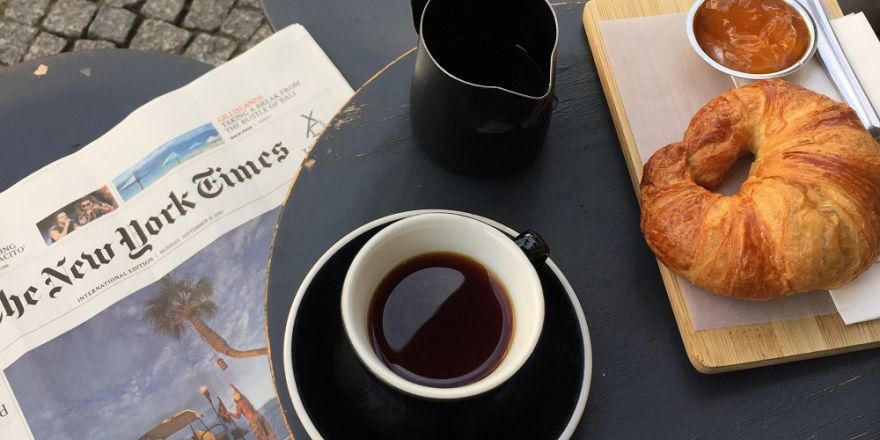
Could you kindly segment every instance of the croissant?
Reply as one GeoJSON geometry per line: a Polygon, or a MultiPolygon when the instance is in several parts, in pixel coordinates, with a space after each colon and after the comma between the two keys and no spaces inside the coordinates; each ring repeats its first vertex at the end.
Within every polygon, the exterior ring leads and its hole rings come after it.
{"type": "Polygon", "coordinates": [[[771,299],[805,291],[835,289],[856,278],[876,260],[880,243],[880,146],[864,128],[850,107],[782,80],[764,80],[720,95],[697,112],[680,142],[670,144],[657,151],[645,165],[641,185],[641,229],[650,248],[665,266],[697,285],[715,293],[747,299],[771,299]],[[751,153],[755,156],[748,177],[737,194],[727,196],[713,192],[738,157],[751,153]]]}

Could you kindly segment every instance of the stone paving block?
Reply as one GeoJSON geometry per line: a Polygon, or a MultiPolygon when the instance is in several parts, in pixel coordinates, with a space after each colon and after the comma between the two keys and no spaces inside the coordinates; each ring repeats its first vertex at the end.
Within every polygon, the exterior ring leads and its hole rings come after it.
{"type": "Polygon", "coordinates": [[[247,50],[259,43],[269,36],[273,34],[273,31],[271,27],[268,23],[264,23],[253,35],[245,46],[245,50],[247,50]]]}
{"type": "Polygon", "coordinates": [[[64,50],[75,51],[128,47],[136,49],[183,53],[193,58],[216,65],[257,44],[273,33],[263,13],[261,0],[0,0],[0,66],[11,65],[26,59],[54,54],[64,50]]]}
{"type": "Polygon", "coordinates": [[[135,6],[144,0],[104,0],[102,4],[115,7],[128,7],[135,6]]]}
{"type": "Polygon", "coordinates": [[[20,61],[38,32],[37,28],[17,23],[0,21],[0,63],[8,66],[20,61]]]}
{"type": "Polygon", "coordinates": [[[219,31],[232,36],[241,40],[246,40],[250,38],[259,27],[263,19],[263,15],[260,11],[236,8],[229,15],[222,25],[219,31]]]}
{"type": "Polygon", "coordinates": [[[129,47],[134,49],[160,51],[167,52],[180,53],[192,35],[189,31],[159,20],[151,19],[146,19],[140,26],[131,42],[129,47]]]}
{"type": "Polygon", "coordinates": [[[4,14],[8,19],[29,25],[36,25],[46,13],[49,7],[50,0],[12,0],[6,7],[4,14]]]}
{"type": "Polygon", "coordinates": [[[75,42],[72,50],[75,52],[78,51],[98,50],[105,49],[112,49],[117,47],[112,41],[95,40],[81,39],[75,42]]]}
{"type": "Polygon", "coordinates": [[[45,32],[41,32],[32,43],[29,50],[23,59],[27,60],[44,57],[61,53],[67,45],[67,40],[61,37],[45,32]]]}
{"type": "Polygon", "coordinates": [[[247,7],[261,10],[262,12],[262,7],[261,0],[239,0],[238,2],[238,6],[243,7],[247,7]]]}
{"type": "Polygon", "coordinates": [[[218,36],[213,36],[206,34],[198,34],[183,54],[186,56],[195,59],[199,61],[215,65],[221,64],[229,59],[237,47],[237,43],[230,39],[218,36]]]}
{"type": "Polygon", "coordinates": [[[185,4],[185,0],[149,0],[141,7],[141,12],[144,16],[170,22],[174,22],[181,12],[185,4]]]}
{"type": "Polygon", "coordinates": [[[42,26],[45,30],[68,37],[77,38],[81,36],[87,27],[98,8],[94,2],[83,0],[57,0],[50,10],[48,15],[43,22],[42,26]]]}
{"type": "Polygon", "coordinates": [[[97,13],[88,30],[88,38],[107,40],[120,44],[125,43],[136,19],[136,15],[128,10],[109,6],[101,6],[97,13]]]}
{"type": "Polygon", "coordinates": [[[216,30],[220,27],[227,16],[235,0],[193,0],[189,8],[189,10],[182,24],[187,28],[191,28],[210,32],[216,30]]]}

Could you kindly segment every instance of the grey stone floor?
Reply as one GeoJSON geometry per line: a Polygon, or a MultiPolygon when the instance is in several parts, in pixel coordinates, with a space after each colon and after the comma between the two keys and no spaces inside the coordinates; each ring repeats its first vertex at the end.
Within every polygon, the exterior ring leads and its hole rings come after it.
{"type": "Polygon", "coordinates": [[[215,65],[220,64],[248,49],[272,33],[261,7],[260,0],[0,0],[0,68],[13,65],[23,60],[35,59],[63,52],[109,48],[125,48],[176,53],[215,65]]]}

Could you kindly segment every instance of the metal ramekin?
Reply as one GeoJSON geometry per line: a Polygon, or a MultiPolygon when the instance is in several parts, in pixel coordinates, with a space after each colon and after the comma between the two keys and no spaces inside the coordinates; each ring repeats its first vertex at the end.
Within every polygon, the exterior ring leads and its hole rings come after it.
{"type": "Polygon", "coordinates": [[[780,71],[762,74],[757,74],[742,72],[727,67],[717,62],[704,52],[695,37],[693,25],[695,16],[700,7],[707,1],[705,0],[697,0],[690,9],[687,19],[687,33],[689,42],[698,55],[707,63],[716,69],[726,74],[742,78],[758,80],[783,77],[792,73],[803,67],[815,53],[817,48],[817,33],[815,23],[809,13],[795,0],[782,0],[786,3],[794,8],[799,13],[806,23],[810,36],[810,42],[808,47],[803,56],[794,64],[780,71]]]}

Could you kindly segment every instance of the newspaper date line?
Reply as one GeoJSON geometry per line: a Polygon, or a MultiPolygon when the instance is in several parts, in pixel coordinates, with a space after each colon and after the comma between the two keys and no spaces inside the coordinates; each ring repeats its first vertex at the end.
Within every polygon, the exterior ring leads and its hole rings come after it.
{"type": "MultiPolygon", "coordinates": [[[[114,232],[119,240],[105,243],[91,251],[83,251],[75,260],[64,256],[58,260],[54,267],[44,267],[39,274],[43,276],[43,284],[48,287],[48,298],[55,299],[65,286],[73,286],[80,280],[86,278],[89,272],[110,264],[117,256],[116,243],[123,246],[129,259],[136,260],[142,258],[153,249],[152,237],[159,235],[165,227],[188,215],[197,208],[197,203],[191,199],[189,190],[179,193],[172,190],[168,196],[169,203],[156,214],[142,221],[131,219],[126,226],[117,228],[114,232]]],[[[195,174],[192,178],[198,196],[207,199],[218,197],[226,190],[256,179],[263,171],[285,161],[290,151],[279,142],[266,151],[262,151],[255,161],[249,160],[238,166],[225,170],[220,167],[210,167],[205,171],[195,174]]],[[[38,305],[45,298],[40,290],[33,285],[27,287],[22,293],[8,294],[0,287],[0,325],[12,318],[19,319],[29,310],[38,305]]]]}

